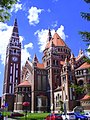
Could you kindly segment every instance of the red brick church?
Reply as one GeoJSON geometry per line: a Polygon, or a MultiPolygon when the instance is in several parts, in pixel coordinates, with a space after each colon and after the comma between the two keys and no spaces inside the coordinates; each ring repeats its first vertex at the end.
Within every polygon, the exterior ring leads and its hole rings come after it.
{"type": "Polygon", "coordinates": [[[76,58],[74,55],[71,51],[71,50],[61,38],[57,33],[56,30],[53,36],[52,35],[50,29],[48,32],[47,37],[48,35],[48,40],[45,48],[43,52],[42,60],[41,64],[38,60],[38,58],[35,53],[32,61],[29,60],[29,57],[27,60],[21,71],[21,44],[19,38],[19,34],[18,29],[17,20],[15,19],[11,37],[8,44],[6,54],[5,68],[4,77],[3,89],[2,104],[8,103],[8,110],[13,111],[22,111],[26,108],[23,106],[23,102],[29,102],[28,111],[33,112],[48,112],[52,110],[57,112],[60,111],[60,107],[61,107],[60,101],[62,101],[63,106],[66,105],[66,110],[71,111],[76,106],[83,106],[85,110],[89,110],[90,108],[90,97],[88,94],[88,88],[81,94],[79,95],[76,91],[74,87],[72,87],[72,85],[83,86],[83,87],[88,84],[90,84],[90,70],[89,72],[90,65],[83,59],[87,57],[86,56],[82,50],[80,50],[78,55],[76,58]]]}

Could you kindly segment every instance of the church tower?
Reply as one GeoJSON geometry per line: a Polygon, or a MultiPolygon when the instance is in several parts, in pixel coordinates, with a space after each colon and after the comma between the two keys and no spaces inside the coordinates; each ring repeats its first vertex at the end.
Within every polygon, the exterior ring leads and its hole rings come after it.
{"type": "Polygon", "coordinates": [[[16,18],[14,24],[11,37],[7,46],[6,53],[5,69],[4,76],[3,92],[2,100],[2,104],[5,104],[3,105],[7,104],[8,106],[8,110],[13,110],[14,108],[13,109],[14,105],[14,94],[15,88],[20,82],[21,64],[21,42],[20,44],[18,29],[17,20],[16,18]]]}
{"type": "Polygon", "coordinates": [[[48,35],[48,39],[44,52],[43,50],[43,54],[44,54],[42,59],[43,61],[44,67],[47,69],[48,73],[48,81],[49,85],[48,86],[48,91],[47,89],[49,96],[50,94],[50,107],[52,112],[54,109],[54,91],[58,86],[61,87],[61,77],[60,79],[61,74],[62,64],[65,60],[65,58],[68,58],[69,60],[71,51],[69,48],[63,40],[58,34],[55,30],[55,32],[53,36],[52,37],[51,32],[49,29],[48,35]]]}

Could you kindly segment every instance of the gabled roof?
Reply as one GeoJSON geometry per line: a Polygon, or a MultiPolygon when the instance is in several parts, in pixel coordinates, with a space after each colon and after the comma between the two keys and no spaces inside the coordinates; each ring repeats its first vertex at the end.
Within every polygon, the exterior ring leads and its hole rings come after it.
{"type": "Polygon", "coordinates": [[[56,91],[61,91],[62,90],[61,86],[59,86],[53,91],[58,92],[56,91]]]}
{"type": "Polygon", "coordinates": [[[86,62],[84,63],[78,68],[76,69],[84,69],[87,68],[85,69],[90,68],[90,64],[86,62]]]}
{"type": "Polygon", "coordinates": [[[86,56],[85,55],[83,51],[81,50],[79,50],[79,53],[77,57],[76,56],[76,61],[77,61],[82,58],[86,56]]]}
{"type": "Polygon", "coordinates": [[[29,81],[27,80],[24,81],[17,86],[19,87],[30,87],[31,85],[29,81]]]}
{"type": "Polygon", "coordinates": [[[44,64],[38,63],[37,64],[37,68],[45,69],[44,68],[44,64]]]}
{"type": "Polygon", "coordinates": [[[81,100],[86,100],[90,99],[90,95],[86,94],[81,100]]]}
{"type": "Polygon", "coordinates": [[[46,48],[49,48],[52,42],[54,42],[52,43],[56,46],[67,46],[65,43],[57,33],[55,31],[55,33],[51,39],[50,42],[49,40],[46,46],[46,48]]]}

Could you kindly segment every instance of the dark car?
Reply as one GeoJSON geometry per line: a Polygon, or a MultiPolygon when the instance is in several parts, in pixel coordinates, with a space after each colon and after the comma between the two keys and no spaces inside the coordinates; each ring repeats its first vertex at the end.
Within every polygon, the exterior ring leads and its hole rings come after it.
{"type": "Polygon", "coordinates": [[[79,113],[74,113],[76,117],[76,120],[88,120],[88,117],[79,113]]]}
{"type": "Polygon", "coordinates": [[[13,117],[11,118],[16,117],[23,117],[24,115],[24,114],[17,112],[12,112],[10,115],[10,117],[13,117]]]}
{"type": "Polygon", "coordinates": [[[62,116],[61,115],[61,114],[56,113],[52,113],[48,115],[45,120],[63,120],[62,116]]]}
{"type": "Polygon", "coordinates": [[[0,120],[3,120],[4,118],[3,114],[0,112],[0,120]]]}

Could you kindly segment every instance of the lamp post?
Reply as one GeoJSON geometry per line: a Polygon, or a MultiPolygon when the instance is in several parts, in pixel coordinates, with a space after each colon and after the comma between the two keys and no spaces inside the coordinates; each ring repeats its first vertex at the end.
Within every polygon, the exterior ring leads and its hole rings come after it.
{"type": "Polygon", "coordinates": [[[23,106],[27,107],[26,108],[25,115],[25,120],[27,120],[27,108],[30,104],[30,102],[23,102],[23,106]]]}

